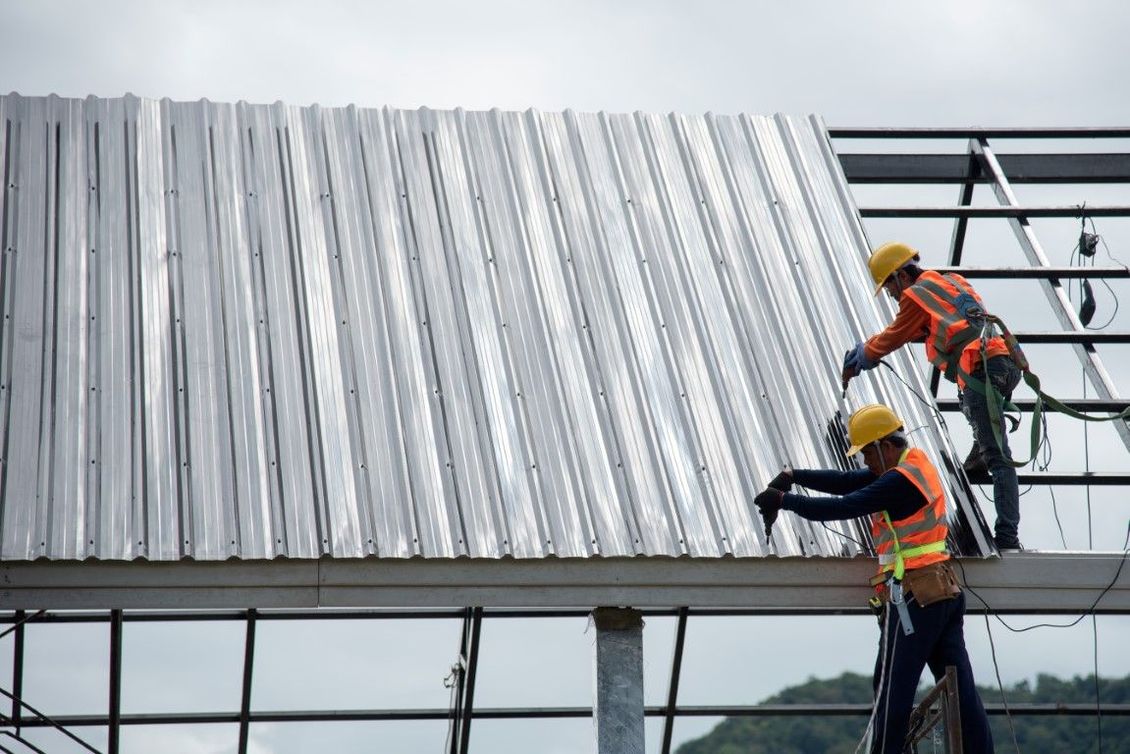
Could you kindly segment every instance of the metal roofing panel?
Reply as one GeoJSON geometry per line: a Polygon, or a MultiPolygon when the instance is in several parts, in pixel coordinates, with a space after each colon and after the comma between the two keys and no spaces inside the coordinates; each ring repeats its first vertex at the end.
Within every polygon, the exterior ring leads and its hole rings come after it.
{"type": "MultiPolygon", "coordinates": [[[[941,427],[907,390],[883,377],[858,380],[846,403],[837,384],[843,347],[885,322],[890,306],[869,296],[866,239],[836,158],[819,118],[361,109],[8,95],[0,98],[4,320],[0,332],[2,444],[0,558],[202,559],[506,556],[854,554],[867,539],[859,522],[820,526],[785,515],[767,549],[751,499],[784,462],[807,467],[839,465],[839,418],[861,403],[883,400],[897,408],[931,456],[953,458],[941,427]]],[[[950,478],[956,537],[965,552],[987,551],[985,523],[960,482],[950,478]]],[[[924,391],[909,354],[890,359],[924,391]]]]}

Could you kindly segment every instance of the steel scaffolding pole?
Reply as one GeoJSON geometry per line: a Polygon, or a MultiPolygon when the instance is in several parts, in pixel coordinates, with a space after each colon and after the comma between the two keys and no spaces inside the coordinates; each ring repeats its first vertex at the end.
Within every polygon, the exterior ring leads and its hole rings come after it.
{"type": "Polygon", "coordinates": [[[664,729],[662,742],[660,750],[662,754],[669,754],[671,747],[677,699],[685,641],[686,627],[689,610],[685,607],[680,607],[678,613],[667,703],[667,713],[664,720],[664,729]]]}
{"type": "Polygon", "coordinates": [[[246,754],[249,740],[250,708],[253,676],[257,609],[249,609],[247,612],[246,625],[245,652],[242,686],[238,750],[239,754],[246,754]]]}
{"type": "Polygon", "coordinates": [[[111,754],[118,754],[120,746],[122,654],[122,609],[111,610],[110,627],[109,698],[108,703],[109,710],[108,741],[107,751],[111,754]]]}
{"type": "Polygon", "coordinates": [[[469,740],[471,724],[474,712],[474,694],[477,671],[479,648],[483,611],[481,607],[465,608],[458,661],[453,671],[455,676],[450,716],[452,720],[450,754],[465,754],[469,749],[469,740]]]}

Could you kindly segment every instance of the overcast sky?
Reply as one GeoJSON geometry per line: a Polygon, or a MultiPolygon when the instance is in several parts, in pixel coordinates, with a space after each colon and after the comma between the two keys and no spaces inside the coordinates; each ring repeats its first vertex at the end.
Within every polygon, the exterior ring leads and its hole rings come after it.
{"type": "MultiPolygon", "coordinates": [[[[1130,6],[1115,0],[1079,3],[1036,0],[796,2],[461,2],[70,2],[0,0],[0,90],[28,95],[169,97],[173,99],[405,107],[820,114],[831,126],[1130,126],[1130,57],[1125,52],[1130,6]]],[[[457,623],[399,624],[337,624],[330,634],[297,624],[262,626],[254,700],[257,708],[445,707],[448,696],[441,683],[458,645],[457,623]]],[[[803,620],[703,619],[691,622],[680,703],[748,704],[810,676],[830,677],[847,670],[870,672],[876,637],[868,619],[827,618],[803,620]]],[[[128,712],[237,709],[242,625],[127,627],[125,697],[128,712]]],[[[592,635],[582,621],[487,623],[478,704],[582,705],[589,703],[592,635]]],[[[105,627],[45,627],[29,633],[27,701],[50,713],[94,712],[105,705],[105,627]]],[[[441,751],[446,728],[443,724],[260,726],[253,735],[255,752],[441,751]]],[[[1090,620],[1073,629],[1010,634],[997,624],[993,632],[1001,674],[1007,684],[1046,671],[1064,675],[1091,673],[1094,648],[1090,620]]],[[[589,722],[475,723],[473,750],[504,753],[588,751],[589,722]]],[[[1072,500],[1026,502],[1023,538],[1042,547],[1061,546],[1054,518],[1061,512],[1069,549],[1087,546],[1087,523],[1076,491],[1072,500]]],[[[126,751],[233,752],[234,726],[128,730],[126,751]]],[[[648,704],[661,703],[673,633],[672,620],[654,619],[646,630],[648,704]]],[[[1102,674],[1130,674],[1129,621],[1107,617],[1098,622],[1102,674]]],[[[1102,545],[1115,550],[1125,533],[1127,510],[1110,491],[1100,501],[1102,545]]],[[[993,664],[984,622],[969,619],[969,642],[979,682],[993,684],[993,664]]],[[[1057,196],[1046,203],[1130,204],[1124,187],[1057,196]]],[[[1074,227],[1044,223],[1053,263],[1066,264],[1074,227]]],[[[1117,253],[1130,247],[1126,225],[1110,222],[1101,228],[1117,253]]],[[[676,726],[676,742],[703,734],[716,720],[690,720],[676,726]]],[[[1064,428],[1060,453],[1079,453],[1081,434],[1064,428]]],[[[0,678],[10,677],[8,645],[0,643],[0,678]]],[[[1020,317],[1027,305],[1015,299],[1003,303],[1020,317]]],[[[649,750],[656,750],[658,727],[649,723],[649,750]]],[[[1123,358],[1118,376],[1124,392],[1129,368],[1123,358]]],[[[868,225],[873,241],[891,226],[868,225]]],[[[968,431],[955,427],[959,447],[968,442],[968,431]]],[[[1095,453],[1120,447],[1100,439],[1095,453]]],[[[952,202],[952,186],[939,201],[952,202]]]]}
{"type": "Polygon", "coordinates": [[[29,95],[118,96],[128,92],[141,96],[303,104],[416,107],[634,111],[820,113],[833,125],[1101,125],[1126,123],[1130,99],[1119,95],[1130,75],[1130,56],[1123,54],[1128,10],[1115,0],[1071,4],[1041,0],[935,3],[895,1],[770,3],[592,2],[547,3],[514,1],[402,3],[358,2],[56,2],[2,2],[4,37],[0,58],[4,88],[29,95]]]}

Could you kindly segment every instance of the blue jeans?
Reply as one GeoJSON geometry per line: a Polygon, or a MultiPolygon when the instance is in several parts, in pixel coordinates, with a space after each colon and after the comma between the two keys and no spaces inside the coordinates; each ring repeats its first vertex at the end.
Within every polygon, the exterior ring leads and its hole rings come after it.
{"type": "Polygon", "coordinates": [[[888,604],[881,618],[883,627],[873,683],[877,705],[872,738],[871,754],[901,754],[916,690],[924,667],[928,665],[936,681],[944,675],[946,666],[954,666],[957,673],[963,751],[967,754],[989,754],[995,750],[987,716],[977,690],[963,635],[963,622],[966,600],[964,592],[951,599],[920,607],[912,597],[906,603],[914,633],[906,637],[900,624],[897,612],[888,604]]]}
{"type": "MultiPolygon", "coordinates": [[[[997,546],[1018,547],[1018,530],[1020,518],[1018,485],[1016,470],[1009,461],[1011,456],[1008,445],[1006,428],[1000,425],[1001,447],[996,443],[987,398],[974,389],[967,387],[959,392],[959,399],[963,413],[972,428],[974,438],[992,477],[994,501],[997,515],[994,530],[997,546]]],[[[987,366],[989,384],[1009,401],[1021,378],[1021,372],[1010,356],[999,355],[989,359],[987,366]]],[[[976,377],[984,378],[979,372],[976,377]]]]}

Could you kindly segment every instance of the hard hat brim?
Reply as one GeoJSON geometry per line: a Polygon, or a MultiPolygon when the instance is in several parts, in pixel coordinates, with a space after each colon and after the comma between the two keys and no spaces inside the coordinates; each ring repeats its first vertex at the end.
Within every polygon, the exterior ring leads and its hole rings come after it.
{"type": "Polygon", "coordinates": [[[865,445],[871,443],[867,443],[860,445],[853,445],[849,448],[845,454],[846,457],[851,457],[855,455],[860,452],[865,445]]]}

